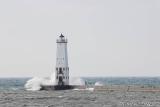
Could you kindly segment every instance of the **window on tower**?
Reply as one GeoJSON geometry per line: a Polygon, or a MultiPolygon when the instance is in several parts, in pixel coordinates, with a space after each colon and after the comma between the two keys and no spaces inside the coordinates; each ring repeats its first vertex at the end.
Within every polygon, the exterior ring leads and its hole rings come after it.
{"type": "Polygon", "coordinates": [[[59,68],[59,74],[63,74],[62,69],[63,68],[59,68]]]}

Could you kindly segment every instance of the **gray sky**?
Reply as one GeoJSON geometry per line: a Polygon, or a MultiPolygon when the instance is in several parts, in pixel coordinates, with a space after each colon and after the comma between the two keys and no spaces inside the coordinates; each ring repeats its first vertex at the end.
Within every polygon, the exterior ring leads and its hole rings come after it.
{"type": "Polygon", "coordinates": [[[32,76],[49,76],[54,68],[55,67],[56,51],[56,40],[62,32],[69,40],[68,48],[69,52],[69,63],[71,76],[160,76],[160,24],[160,0],[0,0],[0,77],[17,77],[32,76]]]}

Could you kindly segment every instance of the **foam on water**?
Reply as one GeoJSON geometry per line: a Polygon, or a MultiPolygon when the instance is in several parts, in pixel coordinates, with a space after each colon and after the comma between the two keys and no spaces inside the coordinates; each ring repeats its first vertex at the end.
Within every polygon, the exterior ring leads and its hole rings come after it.
{"type": "Polygon", "coordinates": [[[104,84],[103,83],[98,81],[99,82],[97,82],[93,85],[98,86],[104,86],[104,84]]]}
{"type": "Polygon", "coordinates": [[[94,88],[87,88],[84,90],[93,91],[94,91],[94,88]]]}
{"type": "Polygon", "coordinates": [[[73,89],[75,91],[89,91],[93,92],[94,90],[94,88],[92,87],[88,88],[80,89],[77,88],[73,89]]]}

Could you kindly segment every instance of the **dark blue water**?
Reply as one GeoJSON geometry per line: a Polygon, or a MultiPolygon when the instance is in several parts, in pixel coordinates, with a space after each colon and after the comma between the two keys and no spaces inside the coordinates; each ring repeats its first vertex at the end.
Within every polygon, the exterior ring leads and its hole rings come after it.
{"type": "MultiPolygon", "coordinates": [[[[89,84],[95,84],[98,80],[98,82],[102,82],[105,85],[141,85],[156,86],[160,86],[160,77],[149,77],[151,78],[147,77],[149,78],[143,77],[102,77],[104,78],[96,77],[83,77],[82,79],[88,83],[89,84]]],[[[0,90],[25,90],[24,87],[25,83],[31,78],[0,78],[0,90]]]]}

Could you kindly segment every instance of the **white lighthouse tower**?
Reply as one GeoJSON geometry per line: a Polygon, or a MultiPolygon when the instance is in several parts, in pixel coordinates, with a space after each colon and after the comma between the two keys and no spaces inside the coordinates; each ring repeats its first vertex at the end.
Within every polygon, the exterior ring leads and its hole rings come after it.
{"type": "Polygon", "coordinates": [[[67,46],[67,39],[61,34],[57,40],[57,46],[56,61],[56,74],[55,72],[56,76],[55,74],[56,78],[55,76],[56,81],[56,85],[60,86],[69,85],[69,72],[68,61],[67,46]]]}

